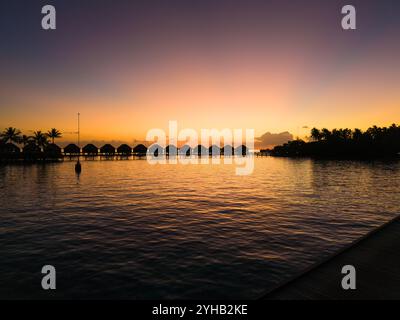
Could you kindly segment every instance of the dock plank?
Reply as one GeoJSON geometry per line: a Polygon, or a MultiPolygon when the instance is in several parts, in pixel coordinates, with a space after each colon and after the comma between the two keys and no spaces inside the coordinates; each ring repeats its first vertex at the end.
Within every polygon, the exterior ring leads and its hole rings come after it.
{"type": "Polygon", "coordinates": [[[333,299],[343,300],[352,299],[400,299],[400,217],[396,218],[367,235],[363,238],[332,257],[279,286],[265,295],[263,299],[292,300],[333,299]],[[340,284],[344,276],[341,272],[343,265],[353,265],[356,270],[356,282],[357,286],[355,290],[344,290],[340,284]]]}

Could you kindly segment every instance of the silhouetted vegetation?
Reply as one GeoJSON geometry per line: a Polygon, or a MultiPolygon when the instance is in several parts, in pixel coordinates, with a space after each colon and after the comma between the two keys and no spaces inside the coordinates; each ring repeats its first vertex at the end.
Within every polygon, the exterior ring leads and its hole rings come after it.
{"type": "Polygon", "coordinates": [[[47,145],[49,143],[48,138],[48,136],[40,131],[35,131],[33,137],[32,136],[33,141],[37,146],[43,150],[47,145]]]}
{"type": "Polygon", "coordinates": [[[265,150],[265,152],[273,156],[302,157],[321,157],[344,158],[364,158],[391,157],[399,155],[400,151],[400,126],[394,124],[389,127],[380,127],[374,126],[369,128],[365,131],[358,129],[334,129],[331,131],[325,128],[321,130],[316,128],[312,129],[309,143],[298,139],[275,147],[271,150],[265,150]]]}
{"type": "Polygon", "coordinates": [[[52,139],[52,144],[54,144],[54,140],[57,138],[61,138],[62,137],[61,132],[60,133],[57,129],[53,128],[51,130],[47,132],[47,136],[51,139],[52,139]]]}
{"type": "Polygon", "coordinates": [[[0,159],[8,161],[11,160],[24,160],[28,161],[47,160],[56,160],[62,158],[61,148],[54,144],[54,139],[62,136],[61,134],[57,129],[53,128],[47,134],[40,131],[34,131],[32,136],[21,135],[21,131],[12,127],[8,127],[0,135],[0,159]],[[53,143],[49,143],[48,137],[52,139],[53,143]],[[22,153],[20,147],[17,145],[22,145],[22,153]]]}
{"type": "Polygon", "coordinates": [[[1,138],[2,140],[5,144],[10,143],[19,143],[21,140],[21,135],[20,137],[21,131],[15,128],[11,127],[8,128],[6,128],[1,134],[1,138]]]}

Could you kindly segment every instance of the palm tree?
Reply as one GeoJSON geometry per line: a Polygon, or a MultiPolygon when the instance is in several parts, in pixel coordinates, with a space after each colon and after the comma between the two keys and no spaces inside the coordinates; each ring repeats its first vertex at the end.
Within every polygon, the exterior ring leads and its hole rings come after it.
{"type": "Polygon", "coordinates": [[[363,135],[363,134],[362,130],[361,130],[357,128],[355,129],[354,130],[352,135],[353,139],[353,140],[358,141],[360,141],[363,135]]]}
{"type": "Polygon", "coordinates": [[[7,128],[1,134],[1,136],[6,143],[11,142],[19,143],[21,131],[15,128],[11,127],[7,128]]]}
{"type": "Polygon", "coordinates": [[[52,139],[52,144],[54,144],[54,140],[57,138],[63,137],[62,136],[61,132],[56,129],[57,128],[53,128],[49,131],[48,131],[46,135],[50,138],[52,139]]]}
{"type": "Polygon", "coordinates": [[[382,137],[383,129],[375,125],[372,127],[368,128],[367,132],[368,132],[373,139],[374,140],[378,140],[382,137]]]}
{"type": "Polygon", "coordinates": [[[332,134],[333,138],[336,140],[347,140],[351,139],[352,133],[352,132],[350,129],[346,128],[344,129],[333,129],[332,134]]]}
{"type": "Polygon", "coordinates": [[[47,135],[43,133],[40,131],[35,131],[33,137],[33,139],[36,145],[43,148],[48,144],[48,139],[47,135]]]}
{"type": "Polygon", "coordinates": [[[323,128],[321,132],[321,138],[323,138],[325,140],[329,140],[331,138],[332,134],[328,129],[324,128],[323,128]]]}
{"type": "Polygon", "coordinates": [[[319,129],[315,128],[314,127],[311,131],[311,138],[315,141],[320,141],[322,139],[322,135],[319,129]]]}
{"type": "Polygon", "coordinates": [[[22,137],[21,137],[19,142],[24,146],[25,146],[31,142],[32,142],[32,137],[30,137],[26,135],[22,135],[22,137]]]}

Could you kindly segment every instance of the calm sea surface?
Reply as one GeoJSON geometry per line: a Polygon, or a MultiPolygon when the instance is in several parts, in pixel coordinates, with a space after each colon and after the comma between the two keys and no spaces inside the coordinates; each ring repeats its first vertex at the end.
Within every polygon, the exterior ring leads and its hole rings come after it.
{"type": "Polygon", "coordinates": [[[235,176],[233,165],[150,165],[145,161],[85,161],[79,178],[75,175],[73,162],[40,165],[0,167],[0,298],[11,298],[257,298],[277,284],[323,258],[400,213],[400,162],[315,161],[268,158],[257,158],[254,173],[249,176],[235,176]],[[57,272],[57,290],[49,292],[41,289],[41,267],[46,264],[55,265],[57,272]]]}

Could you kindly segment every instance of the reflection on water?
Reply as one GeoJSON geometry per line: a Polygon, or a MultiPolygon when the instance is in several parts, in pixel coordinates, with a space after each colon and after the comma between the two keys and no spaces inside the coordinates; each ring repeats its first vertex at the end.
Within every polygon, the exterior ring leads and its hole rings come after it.
{"type": "Polygon", "coordinates": [[[255,170],[251,176],[236,176],[231,165],[150,165],[145,161],[87,161],[82,164],[83,170],[78,179],[74,172],[74,162],[42,165],[0,167],[0,297],[5,298],[220,298],[256,298],[283,280],[322,258],[399,213],[400,185],[400,162],[386,162],[320,161],[261,158],[255,160],[255,170]],[[57,271],[57,291],[49,292],[40,289],[41,276],[40,271],[44,264],[53,264],[57,271]]]}

